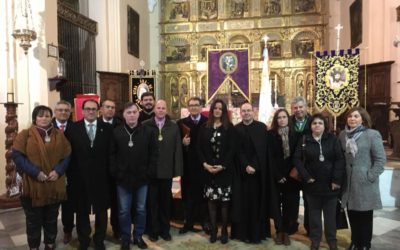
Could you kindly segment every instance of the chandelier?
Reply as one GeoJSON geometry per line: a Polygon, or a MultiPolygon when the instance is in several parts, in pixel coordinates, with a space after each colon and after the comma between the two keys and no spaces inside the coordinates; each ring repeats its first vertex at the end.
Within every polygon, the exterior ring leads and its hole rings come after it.
{"type": "Polygon", "coordinates": [[[29,0],[20,0],[16,10],[16,15],[14,19],[14,27],[12,35],[14,38],[20,41],[20,45],[24,50],[25,54],[28,54],[28,49],[32,46],[31,43],[32,41],[36,40],[37,36],[33,26],[32,11],[31,6],[29,0]]]}

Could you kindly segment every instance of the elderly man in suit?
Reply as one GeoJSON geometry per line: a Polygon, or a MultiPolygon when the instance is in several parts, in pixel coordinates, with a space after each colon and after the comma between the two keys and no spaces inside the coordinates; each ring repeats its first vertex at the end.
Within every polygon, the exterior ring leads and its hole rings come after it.
{"type": "Polygon", "coordinates": [[[183,174],[182,149],[181,139],[178,126],[167,115],[167,106],[165,100],[158,100],[154,109],[155,117],[143,122],[143,125],[150,127],[157,136],[158,152],[158,159],[156,168],[150,171],[150,178],[148,188],[148,200],[150,216],[147,218],[151,218],[149,224],[150,224],[149,239],[154,242],[158,240],[158,236],[159,236],[166,241],[171,241],[170,228],[170,224],[172,196],[172,178],[183,174]]]}
{"type": "Polygon", "coordinates": [[[109,124],[98,122],[97,115],[98,115],[99,105],[95,100],[90,99],[83,102],[82,106],[84,119],[75,123],[71,132],[70,141],[72,148],[72,161],[73,175],[69,179],[69,183],[72,187],[71,198],[77,213],[77,227],[78,239],[80,243],[80,250],[87,250],[90,242],[91,228],[89,218],[90,213],[95,213],[95,231],[93,238],[95,249],[100,250],[105,249],[104,242],[107,226],[107,209],[109,205],[109,163],[110,147],[112,135],[112,128],[109,124]]]}
{"type": "MultiPolygon", "coordinates": [[[[69,136],[73,122],[70,118],[71,116],[71,104],[65,100],[61,100],[56,103],[54,110],[54,117],[52,120],[53,127],[58,129],[63,132],[67,139],[69,139],[69,136]]],[[[72,237],[72,232],[74,225],[74,213],[72,205],[69,199],[61,203],[61,210],[62,208],[61,218],[63,225],[64,236],[63,239],[63,243],[67,244],[71,241],[72,237]]],[[[70,192],[70,187],[67,180],[67,194],[70,192]]],[[[68,168],[66,172],[67,179],[71,170],[68,168]]]]}

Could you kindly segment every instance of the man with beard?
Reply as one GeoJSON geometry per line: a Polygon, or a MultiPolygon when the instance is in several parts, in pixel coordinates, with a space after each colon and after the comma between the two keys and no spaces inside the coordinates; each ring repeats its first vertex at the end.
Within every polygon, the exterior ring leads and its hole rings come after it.
{"type": "Polygon", "coordinates": [[[170,229],[170,225],[172,198],[172,178],[183,175],[182,147],[180,135],[178,126],[167,115],[167,103],[163,100],[158,100],[154,109],[154,117],[143,122],[143,125],[149,127],[157,135],[158,153],[158,159],[156,168],[149,173],[148,198],[148,206],[150,214],[148,217],[150,226],[148,234],[151,241],[156,242],[159,236],[166,241],[171,241],[170,229]]]}
{"type": "Polygon", "coordinates": [[[204,186],[203,173],[204,172],[202,164],[198,159],[197,146],[197,138],[200,127],[207,121],[207,118],[200,113],[202,109],[201,103],[201,99],[197,97],[193,97],[189,99],[188,104],[189,116],[178,121],[178,125],[180,128],[183,147],[184,172],[185,174],[182,178],[181,185],[182,183],[182,198],[184,205],[184,214],[185,222],[183,228],[179,229],[179,234],[184,234],[190,231],[194,231],[193,226],[195,221],[196,215],[200,215],[200,219],[205,232],[209,231],[206,221],[207,202],[203,197],[203,190],[204,186]]]}
{"type": "MultiPolygon", "coordinates": [[[[238,161],[241,179],[238,191],[238,197],[240,201],[240,221],[234,225],[234,237],[245,242],[254,243],[259,243],[267,237],[270,237],[270,225],[268,217],[270,216],[269,203],[271,193],[269,180],[270,176],[267,164],[267,143],[266,136],[267,130],[265,124],[254,120],[253,106],[249,103],[243,103],[240,108],[240,113],[243,121],[235,126],[240,138],[238,161]]],[[[239,205],[237,199],[233,206],[239,205]]]]}
{"type": "Polygon", "coordinates": [[[142,108],[142,109],[140,112],[139,118],[138,121],[140,123],[144,121],[154,117],[155,114],[154,113],[153,108],[154,110],[155,99],[154,94],[151,92],[146,92],[142,94],[140,98],[141,98],[140,104],[142,108]]]}
{"type": "MultiPolygon", "coordinates": [[[[297,143],[302,143],[299,142],[304,134],[311,133],[310,128],[310,119],[311,115],[307,111],[307,103],[304,97],[300,96],[296,96],[298,97],[294,97],[291,103],[291,108],[292,114],[290,118],[292,126],[292,131],[294,131],[297,143]]],[[[308,205],[305,197],[303,197],[304,205],[304,227],[308,235],[309,230],[308,221],[308,205]]],[[[294,234],[298,229],[298,222],[293,222],[294,227],[288,233],[294,234]]]]}

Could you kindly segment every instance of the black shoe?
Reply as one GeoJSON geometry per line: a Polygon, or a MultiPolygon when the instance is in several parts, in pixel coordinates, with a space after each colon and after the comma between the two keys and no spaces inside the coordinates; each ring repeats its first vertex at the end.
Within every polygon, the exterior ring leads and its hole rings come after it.
{"type": "Polygon", "coordinates": [[[179,234],[186,234],[188,232],[193,230],[193,228],[191,228],[191,229],[185,226],[179,230],[179,234]]]}
{"type": "Polygon", "coordinates": [[[144,241],[142,237],[138,237],[140,238],[135,238],[133,244],[138,246],[138,248],[143,249],[147,249],[148,247],[148,246],[145,241],[144,241]]]}
{"type": "Polygon", "coordinates": [[[217,231],[212,229],[210,231],[210,240],[209,238],[210,243],[215,243],[217,240],[217,231]]]}
{"type": "Polygon", "coordinates": [[[160,235],[161,238],[166,241],[171,241],[172,239],[171,235],[168,233],[160,235]]]}
{"type": "Polygon", "coordinates": [[[121,244],[121,248],[119,249],[124,250],[130,250],[130,242],[129,241],[127,242],[123,241],[121,244]]]}
{"type": "Polygon", "coordinates": [[[149,234],[148,238],[149,238],[150,241],[154,242],[158,241],[158,236],[155,234],[149,234]]]}
{"type": "Polygon", "coordinates": [[[226,244],[228,241],[228,233],[226,227],[224,230],[224,227],[221,231],[221,236],[220,240],[222,244],[226,244]]]}
{"type": "Polygon", "coordinates": [[[204,223],[202,226],[202,230],[206,233],[205,234],[209,235],[210,233],[210,225],[208,223],[204,223]]]}

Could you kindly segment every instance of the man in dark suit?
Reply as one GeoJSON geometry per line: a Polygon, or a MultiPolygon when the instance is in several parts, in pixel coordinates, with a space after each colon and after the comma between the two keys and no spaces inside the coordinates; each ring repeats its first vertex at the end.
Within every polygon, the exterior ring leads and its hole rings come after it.
{"type": "MultiPolygon", "coordinates": [[[[119,239],[120,237],[119,223],[118,214],[118,201],[116,184],[114,178],[110,176],[109,184],[110,192],[110,223],[112,227],[113,235],[114,239],[119,239]]],[[[102,102],[100,110],[101,115],[98,120],[101,122],[109,124],[114,128],[115,128],[122,123],[121,119],[115,116],[116,110],[116,105],[114,101],[106,99],[102,102]]]]}
{"type": "Polygon", "coordinates": [[[183,175],[182,147],[178,125],[167,117],[167,106],[165,100],[158,100],[154,109],[155,117],[147,120],[142,124],[149,127],[157,135],[158,153],[157,165],[155,169],[150,171],[149,176],[150,176],[148,188],[148,204],[150,215],[150,222],[149,239],[154,242],[158,240],[158,235],[166,241],[170,241],[172,239],[170,233],[170,224],[172,197],[172,178],[183,175]]]}
{"type": "MultiPolygon", "coordinates": [[[[54,111],[54,117],[52,121],[53,126],[63,132],[67,139],[69,139],[69,136],[73,122],[70,120],[71,114],[71,105],[68,101],[61,100],[57,102],[54,111]]],[[[74,225],[74,213],[72,205],[69,199],[61,203],[62,214],[61,212],[61,218],[63,225],[64,236],[63,239],[63,243],[67,244],[71,241],[72,237],[72,232],[74,225]]],[[[70,191],[70,185],[68,185],[68,179],[70,174],[69,174],[71,170],[68,168],[66,172],[67,180],[67,195],[70,191]]]]}
{"type": "Polygon", "coordinates": [[[189,99],[188,104],[189,116],[178,121],[178,125],[180,128],[183,147],[184,175],[181,180],[182,188],[182,198],[184,205],[185,224],[179,231],[180,234],[184,234],[190,231],[194,231],[193,227],[195,220],[197,214],[199,218],[205,232],[209,231],[206,221],[208,208],[207,207],[207,202],[203,197],[204,181],[202,177],[204,171],[203,170],[202,162],[199,162],[197,150],[197,139],[199,128],[207,121],[207,117],[203,116],[201,113],[202,108],[201,103],[201,99],[197,97],[193,97],[189,99]]]}
{"type": "Polygon", "coordinates": [[[144,121],[154,117],[155,114],[154,113],[155,98],[153,93],[151,92],[146,92],[142,94],[141,98],[140,105],[142,109],[140,112],[139,118],[138,121],[140,123],[144,121]]]}
{"type": "Polygon", "coordinates": [[[112,126],[102,122],[98,122],[97,115],[98,115],[99,105],[95,100],[90,99],[83,102],[82,107],[84,119],[75,123],[71,132],[70,141],[72,148],[72,161],[71,165],[74,169],[74,174],[69,180],[73,190],[71,197],[77,212],[77,232],[81,250],[87,250],[90,243],[91,228],[89,218],[90,213],[95,213],[95,231],[93,238],[96,250],[100,250],[105,249],[104,241],[107,227],[107,210],[109,203],[109,163],[110,147],[112,135],[112,126]]]}

